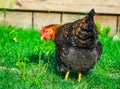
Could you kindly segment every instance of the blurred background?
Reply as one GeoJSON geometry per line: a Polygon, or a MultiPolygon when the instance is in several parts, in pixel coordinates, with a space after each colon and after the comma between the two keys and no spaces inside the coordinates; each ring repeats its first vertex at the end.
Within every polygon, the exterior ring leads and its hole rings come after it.
{"type": "Polygon", "coordinates": [[[102,28],[106,26],[110,26],[112,30],[110,31],[109,35],[112,36],[118,32],[120,32],[120,0],[99,0],[0,0],[0,23],[2,23],[6,25],[14,25],[19,27],[32,28],[30,27],[42,28],[40,27],[45,25],[52,24],[62,24],[73,21],[77,19],[79,19],[85,16],[87,12],[94,8],[96,12],[95,21],[95,22],[100,23],[102,28]]]}

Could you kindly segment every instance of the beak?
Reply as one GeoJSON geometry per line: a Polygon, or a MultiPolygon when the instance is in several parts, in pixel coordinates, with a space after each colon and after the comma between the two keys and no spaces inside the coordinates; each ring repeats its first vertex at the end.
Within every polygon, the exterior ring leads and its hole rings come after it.
{"type": "Polygon", "coordinates": [[[39,39],[43,40],[44,38],[43,31],[44,27],[42,27],[40,31],[40,34],[41,38],[39,39]]]}
{"type": "Polygon", "coordinates": [[[43,40],[43,37],[41,37],[41,40],[43,40]]]}
{"type": "Polygon", "coordinates": [[[41,40],[43,40],[45,36],[46,35],[42,35],[41,38],[41,40]]]}

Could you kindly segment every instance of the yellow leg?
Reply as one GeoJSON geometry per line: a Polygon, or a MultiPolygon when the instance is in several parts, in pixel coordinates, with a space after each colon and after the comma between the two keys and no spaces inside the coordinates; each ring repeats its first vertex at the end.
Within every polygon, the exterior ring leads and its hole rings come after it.
{"type": "Polygon", "coordinates": [[[66,72],[65,79],[67,82],[68,78],[70,72],[69,70],[66,72]]]}
{"type": "Polygon", "coordinates": [[[82,76],[81,72],[78,72],[78,82],[80,82],[81,78],[81,74],[82,76]]]}

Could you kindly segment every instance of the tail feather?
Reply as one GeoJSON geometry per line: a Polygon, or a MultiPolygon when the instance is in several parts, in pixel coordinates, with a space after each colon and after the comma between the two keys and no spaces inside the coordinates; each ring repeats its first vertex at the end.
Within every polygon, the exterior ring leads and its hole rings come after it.
{"type": "Polygon", "coordinates": [[[94,16],[95,14],[95,12],[93,8],[88,14],[87,17],[90,18],[94,16]]]}
{"type": "Polygon", "coordinates": [[[93,8],[87,15],[85,18],[86,20],[86,22],[94,22],[93,18],[95,14],[95,12],[93,8]]]}

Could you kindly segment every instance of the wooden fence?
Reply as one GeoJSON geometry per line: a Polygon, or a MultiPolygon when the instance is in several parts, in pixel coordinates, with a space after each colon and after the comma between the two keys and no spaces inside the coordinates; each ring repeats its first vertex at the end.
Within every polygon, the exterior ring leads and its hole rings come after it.
{"type": "Polygon", "coordinates": [[[76,20],[81,18],[85,16],[85,14],[91,10],[93,7],[96,11],[95,22],[101,23],[102,27],[107,26],[111,26],[112,30],[110,33],[111,36],[115,34],[116,32],[120,32],[120,0],[82,0],[14,0],[14,2],[9,2],[12,0],[3,0],[3,1],[0,5],[1,11],[3,8],[3,7],[8,11],[2,12],[0,12],[0,22],[1,22],[7,25],[11,24],[20,27],[33,27],[42,28],[40,27],[45,25],[52,24],[62,24],[76,20]]]}

